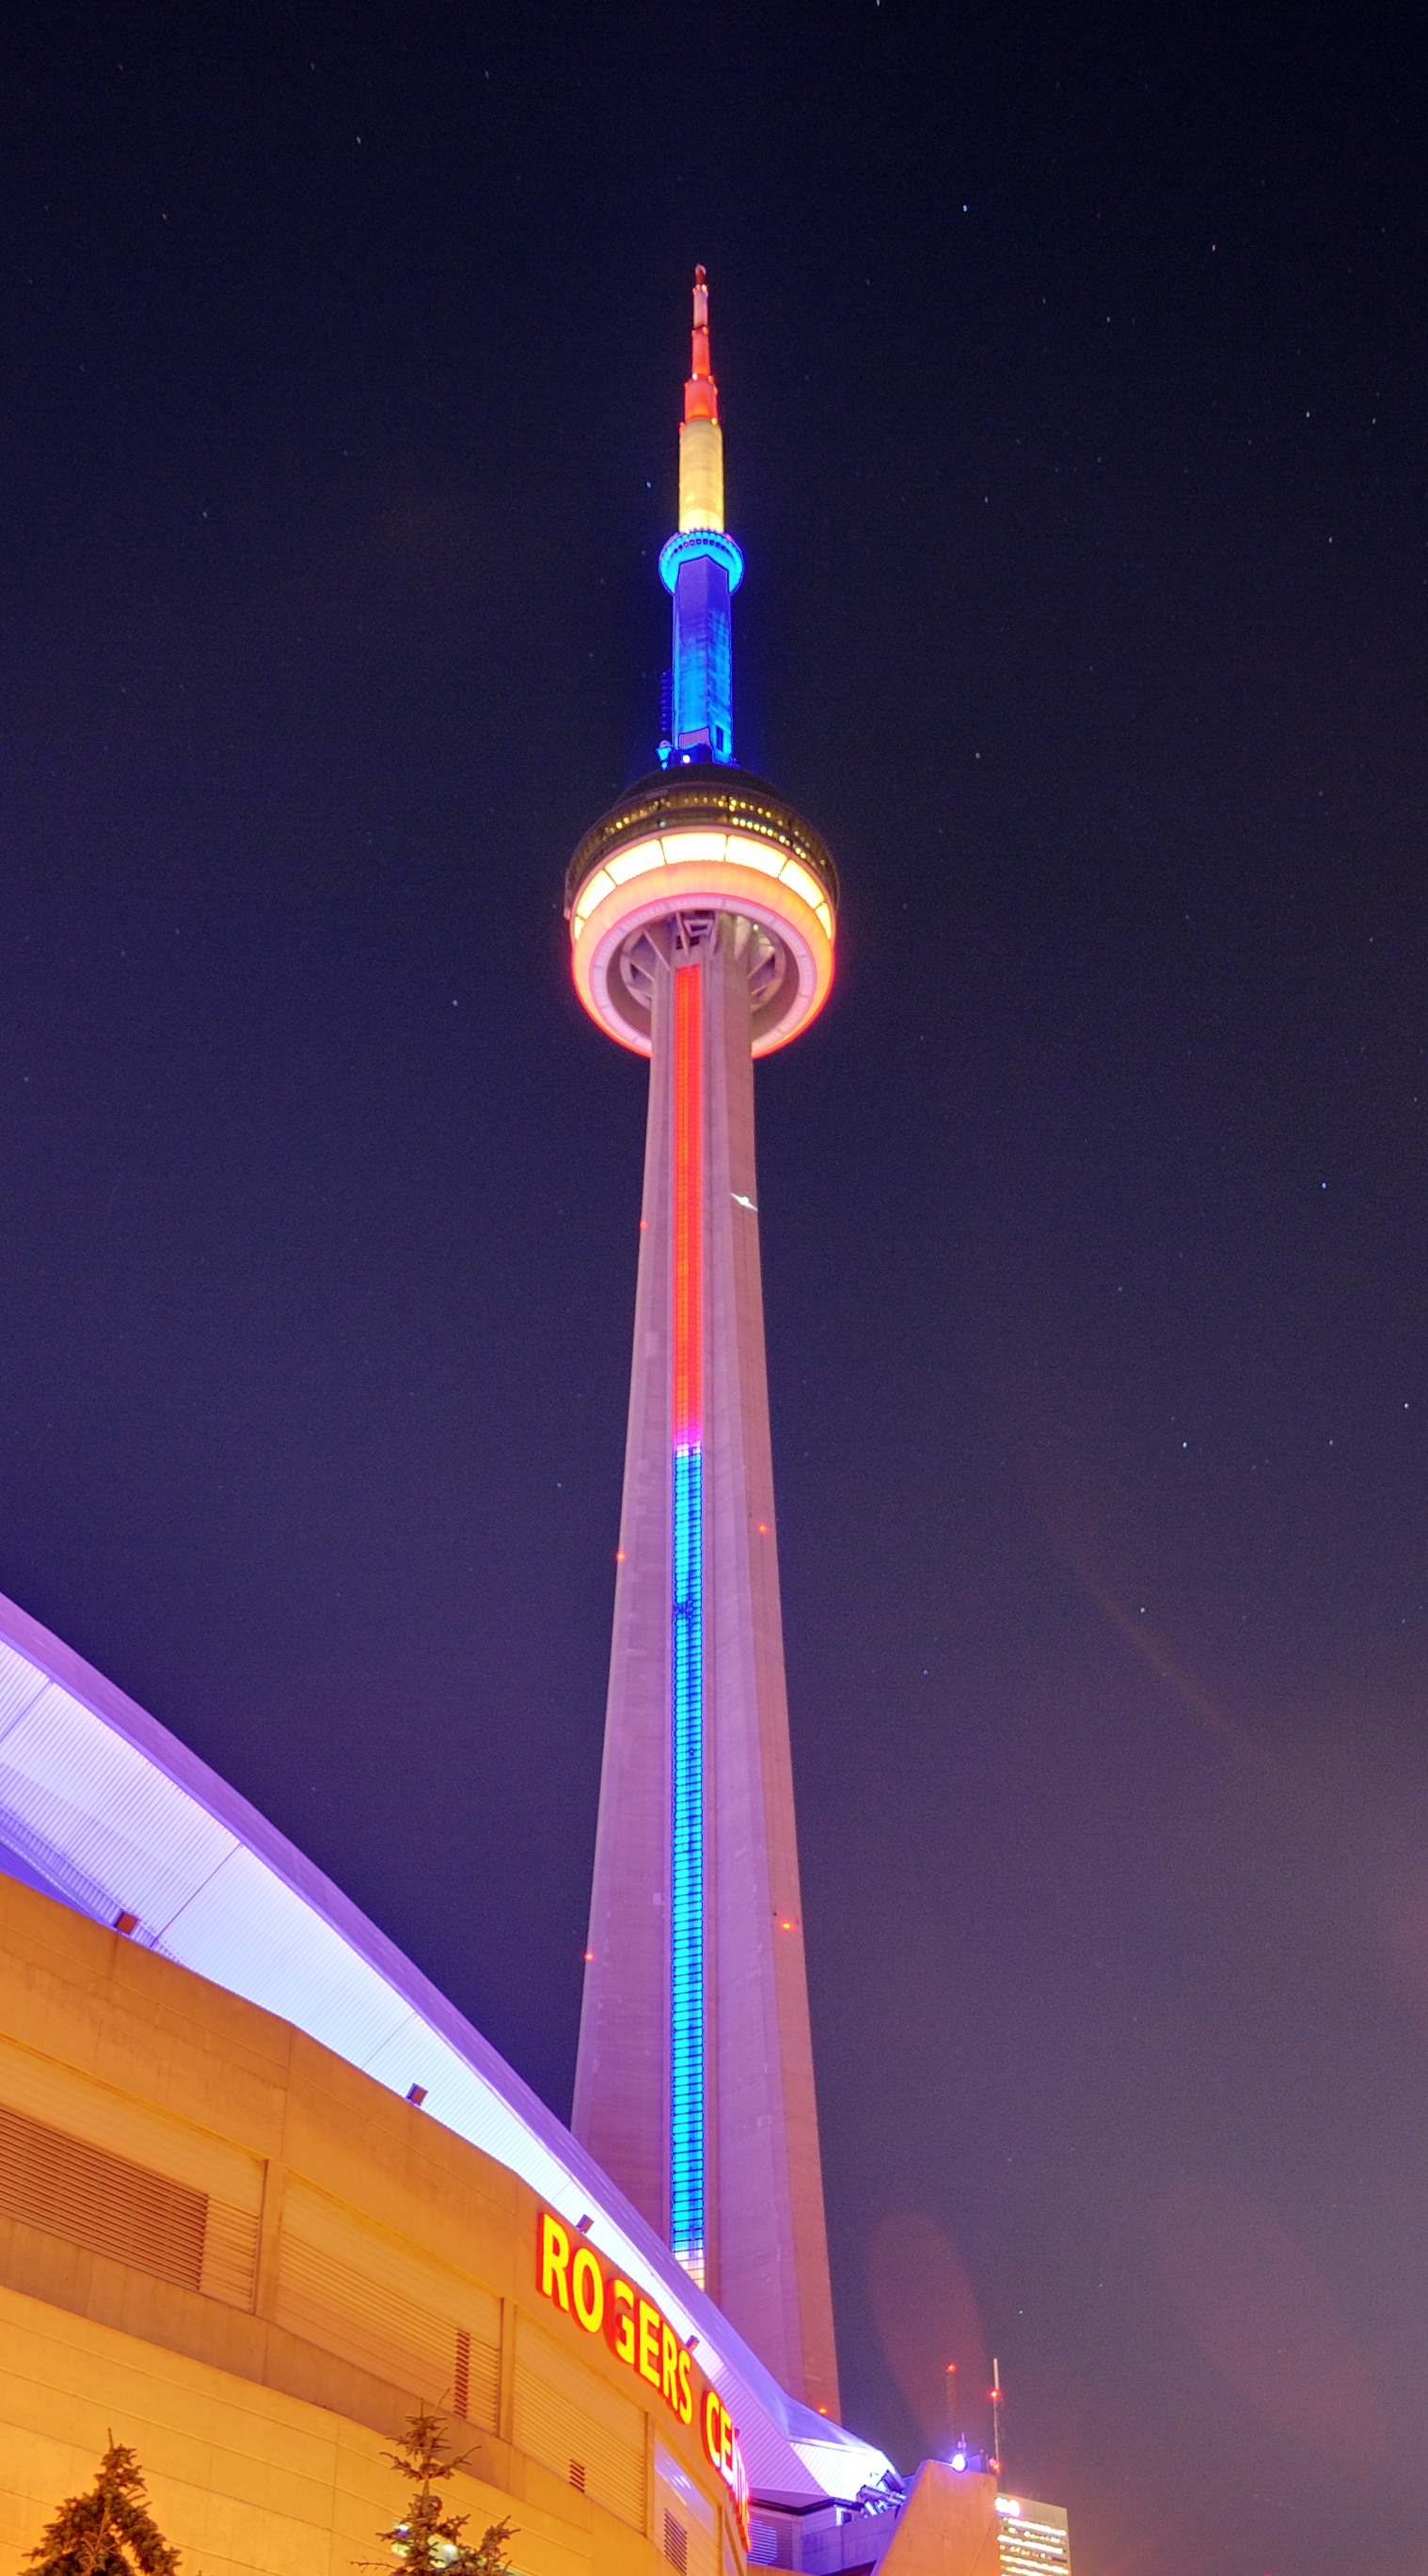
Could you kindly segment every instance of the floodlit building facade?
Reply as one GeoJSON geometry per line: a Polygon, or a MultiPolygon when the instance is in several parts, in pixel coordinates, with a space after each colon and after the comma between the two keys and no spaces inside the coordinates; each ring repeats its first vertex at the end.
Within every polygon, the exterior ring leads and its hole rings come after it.
{"type": "Polygon", "coordinates": [[[318,1871],[182,1744],[17,1607],[0,1599],[0,2555],[29,2549],[60,2499],[88,2483],[108,2432],[138,2449],[165,2533],[206,2576],[348,2576],[397,2508],[385,2452],[419,2402],[444,2407],[469,2465],[456,2498],[475,2529],[508,2517],[520,2576],[675,2565],[683,2576],[718,2576],[743,2562],[752,2488],[841,2531],[867,2521],[862,2492],[890,2508],[900,2491],[882,2454],[790,2398],[582,2147],[438,1992],[318,1871]]]}

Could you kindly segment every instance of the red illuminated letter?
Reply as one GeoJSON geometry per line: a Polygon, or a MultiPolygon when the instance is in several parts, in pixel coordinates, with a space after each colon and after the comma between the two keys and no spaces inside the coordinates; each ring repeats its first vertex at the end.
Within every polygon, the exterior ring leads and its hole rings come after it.
{"type": "Polygon", "coordinates": [[[604,2306],[604,2288],[602,2271],[590,2246],[582,2244],[576,2251],[571,2272],[571,2292],[575,2316],[582,2327],[590,2333],[598,2332],[603,2322],[604,2306]]]}
{"type": "Polygon", "coordinates": [[[679,2398],[677,2411],[681,2422],[687,2426],[693,2422],[693,2396],[691,2380],[691,2357],[687,2349],[681,2347],[678,2356],[678,2374],[679,2398]]]}
{"type": "Polygon", "coordinates": [[[539,2279],[542,2292],[568,2312],[570,2307],[568,2276],[570,2238],[564,2227],[549,2213],[542,2213],[539,2234],[539,2279]]]}
{"type": "Polygon", "coordinates": [[[622,2278],[616,2277],[610,2282],[606,2316],[606,2335],[616,2359],[633,2368],[637,2366],[634,2314],[635,2310],[635,2294],[630,2284],[622,2278]]]}
{"type": "Polygon", "coordinates": [[[736,2428],[734,2438],[734,2498],[737,2517],[746,2548],[751,2541],[750,2493],[748,2481],[736,2428]]]}
{"type": "Polygon", "coordinates": [[[660,2360],[660,2332],[662,2320],[652,2304],[642,2298],[639,2302],[638,2366],[640,2374],[657,2390],[661,2383],[660,2360]]]}

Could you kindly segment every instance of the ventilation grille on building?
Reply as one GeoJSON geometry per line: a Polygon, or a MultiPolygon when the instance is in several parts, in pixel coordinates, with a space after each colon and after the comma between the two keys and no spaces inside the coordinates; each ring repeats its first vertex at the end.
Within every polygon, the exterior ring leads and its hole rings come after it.
{"type": "Polygon", "coordinates": [[[573,2488],[582,2494],[586,2493],[586,2468],[584,2462],[572,2459],[570,2464],[569,2481],[573,2488]]]}
{"type": "Polygon", "coordinates": [[[89,2249],[197,2292],[202,2286],[208,2196],[0,2104],[0,2214],[86,2245],[89,2249]]]}
{"type": "Polygon", "coordinates": [[[448,2405],[464,2420],[491,2430],[496,2427],[500,2312],[492,2295],[451,2273],[295,2177],[285,2195],[275,2314],[280,2325],[429,2404],[448,2405]],[[471,2323],[457,2322],[463,2306],[471,2323]]]}
{"type": "MultiPolygon", "coordinates": [[[[0,2101],[9,2117],[55,2134],[69,2155],[96,2156],[144,2178],[149,2190],[190,2210],[203,2206],[202,2277],[195,2285],[187,2253],[180,2267],[153,2265],[139,2244],[117,2258],[199,2289],[203,2295],[246,2310],[252,2303],[263,2180],[262,2161],[234,2145],[99,2082],[76,2068],[15,2043],[0,2032],[0,2101]]],[[[59,2217],[41,2223],[110,2255],[118,2254],[111,2239],[99,2244],[83,2228],[59,2217]]],[[[34,2181],[49,2160],[30,2137],[21,2160],[34,2181]]],[[[6,2203],[12,2217],[21,2211],[6,2203]]]]}
{"type": "Polygon", "coordinates": [[[512,2439],[517,2447],[567,2481],[573,2461],[585,2465],[584,2493],[641,2532],[646,2529],[646,2428],[642,2410],[594,2372],[584,2355],[569,2351],[521,2319],[517,2341],[512,2439]]]}
{"type": "MultiPolygon", "coordinates": [[[[713,2503],[679,2460],[656,2438],[654,2445],[654,2534],[666,2557],[679,2571],[679,2576],[719,2576],[718,2516],[713,2503]]],[[[738,2564],[741,2576],[744,2563],[741,2552],[738,2564]]]]}

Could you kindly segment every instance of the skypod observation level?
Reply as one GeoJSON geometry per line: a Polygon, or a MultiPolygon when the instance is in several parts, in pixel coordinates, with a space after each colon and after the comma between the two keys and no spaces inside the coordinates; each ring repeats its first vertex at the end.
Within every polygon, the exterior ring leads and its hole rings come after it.
{"type": "Polygon", "coordinates": [[[657,772],[639,782],[583,837],[568,870],[567,893],[576,985],[588,1010],[620,1043],[649,1054],[658,964],[669,956],[677,925],[693,939],[701,922],[723,911],[739,921],[749,994],[752,1055],[765,1055],[797,1036],[821,1008],[831,983],[838,884],[833,861],[818,835],[773,788],[753,774],[711,763],[657,772]]]}

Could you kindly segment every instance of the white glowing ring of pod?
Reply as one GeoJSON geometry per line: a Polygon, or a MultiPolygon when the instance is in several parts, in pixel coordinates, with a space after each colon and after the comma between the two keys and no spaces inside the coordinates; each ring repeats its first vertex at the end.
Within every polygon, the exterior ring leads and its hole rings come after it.
{"type": "Polygon", "coordinates": [[[828,995],[833,971],[833,915],[824,890],[794,853],[757,834],[690,829],[669,831],[613,851],[581,886],[571,917],[573,974],[580,1000],[607,1033],[632,1051],[649,1054],[650,1040],[636,1029],[610,989],[621,949],[634,931],[679,909],[736,912],[762,925],[780,940],[793,968],[778,1015],[756,1035],[752,1051],[759,1057],[787,1044],[813,1020],[828,995]]]}

